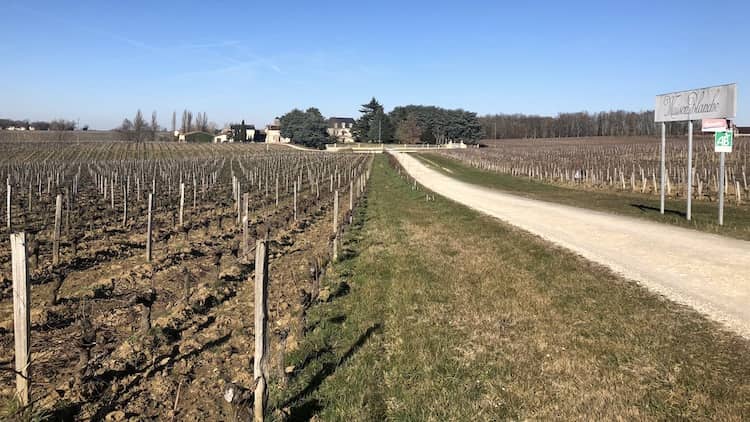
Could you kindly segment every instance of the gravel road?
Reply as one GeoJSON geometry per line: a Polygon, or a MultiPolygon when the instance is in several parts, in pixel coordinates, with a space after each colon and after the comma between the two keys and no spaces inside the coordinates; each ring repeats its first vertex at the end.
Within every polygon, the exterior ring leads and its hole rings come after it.
{"type": "Polygon", "coordinates": [[[606,266],[618,273],[672,300],[690,306],[745,337],[750,339],[750,242],[720,236],[643,220],[525,198],[462,182],[427,167],[409,154],[395,153],[395,157],[418,183],[438,194],[509,223],[573,251],[590,260],[606,266]]]}

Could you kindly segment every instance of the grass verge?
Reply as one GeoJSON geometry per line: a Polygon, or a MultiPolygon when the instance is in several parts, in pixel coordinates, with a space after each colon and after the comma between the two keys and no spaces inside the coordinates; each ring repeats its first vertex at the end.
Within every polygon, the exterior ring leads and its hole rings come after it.
{"type": "Polygon", "coordinates": [[[426,203],[424,191],[414,190],[389,165],[386,157],[375,159],[366,206],[359,209],[354,229],[348,233],[345,260],[335,265],[327,280],[333,299],[312,308],[308,318],[308,334],[288,360],[297,371],[275,406],[288,408],[292,420],[423,420],[502,420],[511,419],[658,420],[671,419],[740,420],[750,415],[750,342],[724,331],[692,310],[663,299],[606,270],[524,232],[440,197],[426,203]]]}
{"type": "Polygon", "coordinates": [[[750,240],[750,210],[733,205],[725,200],[724,226],[718,226],[718,202],[693,201],[691,221],[687,221],[685,217],[686,202],[684,198],[677,200],[668,198],[665,202],[665,215],[660,214],[660,201],[658,197],[638,193],[597,191],[578,189],[540,182],[535,180],[477,169],[453,159],[439,154],[414,154],[418,159],[431,168],[462,181],[535,199],[651,220],[746,240],[750,240]]]}

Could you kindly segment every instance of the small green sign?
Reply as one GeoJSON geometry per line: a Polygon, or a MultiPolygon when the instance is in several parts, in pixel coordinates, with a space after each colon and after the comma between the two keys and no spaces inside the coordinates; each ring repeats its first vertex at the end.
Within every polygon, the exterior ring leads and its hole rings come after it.
{"type": "Polygon", "coordinates": [[[721,131],[719,132],[715,132],[715,152],[732,152],[733,140],[733,131],[721,131]]]}

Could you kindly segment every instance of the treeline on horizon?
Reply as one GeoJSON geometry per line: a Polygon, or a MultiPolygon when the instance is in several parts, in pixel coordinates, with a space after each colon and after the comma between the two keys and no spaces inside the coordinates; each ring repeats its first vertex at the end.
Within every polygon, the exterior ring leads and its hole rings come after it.
{"type": "MultiPolygon", "coordinates": [[[[659,136],[660,130],[659,125],[655,123],[653,110],[631,112],[622,110],[591,113],[587,112],[561,113],[554,117],[522,114],[497,114],[478,117],[476,113],[460,109],[447,109],[435,106],[416,105],[398,106],[388,113],[376,99],[372,98],[370,102],[361,106],[360,113],[352,129],[353,136],[358,142],[413,143],[433,144],[454,141],[475,142],[481,139],[591,137],[598,136],[659,136]]],[[[281,117],[282,135],[291,138],[293,142],[320,149],[326,144],[337,141],[326,132],[326,120],[316,107],[303,111],[295,109],[281,117]]],[[[113,130],[124,134],[127,139],[138,142],[160,138],[157,133],[164,130],[156,121],[156,112],[152,113],[149,123],[139,109],[133,119],[125,119],[121,125],[113,130]]],[[[33,128],[37,130],[64,131],[75,131],[78,125],[74,120],[57,119],[47,122],[0,118],[0,129],[15,127],[33,128]]],[[[197,131],[214,133],[218,130],[216,124],[208,121],[206,113],[195,113],[184,109],[179,127],[182,133],[197,131]]],[[[685,136],[689,130],[687,122],[667,122],[667,136],[685,136]]],[[[175,111],[170,118],[172,131],[179,129],[175,111]]],[[[694,132],[700,132],[700,120],[694,122],[694,132]]],[[[88,126],[83,126],[82,130],[88,130],[88,126]]]]}
{"type": "MultiPolygon", "coordinates": [[[[6,129],[11,127],[28,129],[33,127],[35,130],[72,131],[76,129],[77,125],[76,121],[61,119],[55,119],[51,121],[39,121],[19,120],[4,118],[0,118],[0,129],[6,129]]],[[[84,126],[82,130],[88,130],[88,126],[84,126]]]]}
{"type": "MultiPolygon", "coordinates": [[[[590,113],[585,111],[573,113],[561,113],[554,117],[533,115],[515,114],[504,114],[486,115],[479,118],[485,138],[503,139],[514,138],[543,138],[609,136],[656,136],[662,134],[659,125],[654,122],[654,110],[636,112],[618,110],[604,112],[590,113]]],[[[686,135],[688,131],[688,122],[672,122],[667,124],[667,136],[679,136],[686,135]]],[[[694,131],[700,132],[700,120],[694,122],[694,131]]]]}
{"type": "MultiPolygon", "coordinates": [[[[518,114],[497,114],[478,117],[476,113],[460,109],[447,109],[435,106],[416,105],[396,106],[387,114],[382,105],[374,98],[360,108],[360,116],[356,119],[352,129],[353,138],[359,142],[373,142],[413,144],[417,143],[430,144],[462,141],[473,144],[481,139],[534,138],[554,138],[612,136],[621,137],[638,136],[647,137],[660,135],[660,128],[654,121],[654,110],[631,112],[622,110],[591,113],[587,112],[561,113],[554,117],[518,114]]],[[[317,108],[311,108],[306,111],[295,109],[281,117],[282,136],[290,138],[292,142],[320,149],[327,143],[338,141],[326,133],[325,119],[317,108]]],[[[688,122],[673,122],[666,124],[667,136],[682,136],[688,133],[688,122]]],[[[700,132],[700,121],[694,121],[694,132],[700,132]]]]}

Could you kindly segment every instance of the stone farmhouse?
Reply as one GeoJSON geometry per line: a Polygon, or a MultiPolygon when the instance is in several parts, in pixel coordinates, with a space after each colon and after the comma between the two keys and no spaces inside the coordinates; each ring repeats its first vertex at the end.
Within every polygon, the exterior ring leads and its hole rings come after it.
{"type": "Polygon", "coordinates": [[[331,117],[328,121],[327,133],[331,136],[336,138],[338,143],[353,143],[354,139],[352,131],[355,121],[353,118],[339,117],[331,117]]]}

